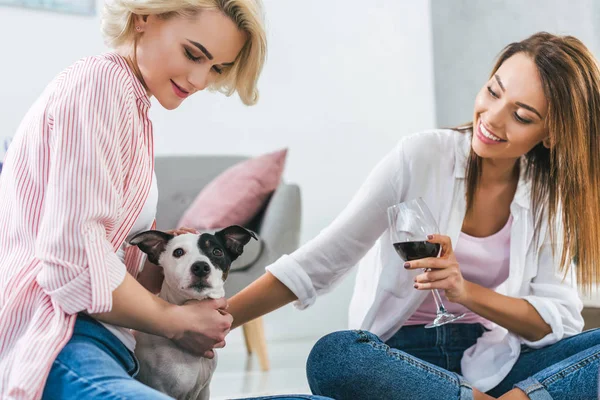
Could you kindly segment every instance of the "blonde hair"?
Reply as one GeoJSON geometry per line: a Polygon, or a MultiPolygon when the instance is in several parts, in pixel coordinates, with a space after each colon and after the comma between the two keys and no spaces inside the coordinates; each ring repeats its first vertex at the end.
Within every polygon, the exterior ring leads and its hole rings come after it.
{"type": "Polygon", "coordinates": [[[257,85],[266,57],[266,37],[260,0],[107,0],[104,7],[102,18],[102,31],[106,44],[112,48],[134,44],[136,35],[134,20],[135,15],[155,15],[167,18],[175,16],[190,17],[204,10],[218,10],[228,17],[244,32],[248,35],[248,39],[237,58],[233,66],[226,71],[208,88],[231,96],[236,90],[245,105],[255,105],[259,98],[257,85]]]}

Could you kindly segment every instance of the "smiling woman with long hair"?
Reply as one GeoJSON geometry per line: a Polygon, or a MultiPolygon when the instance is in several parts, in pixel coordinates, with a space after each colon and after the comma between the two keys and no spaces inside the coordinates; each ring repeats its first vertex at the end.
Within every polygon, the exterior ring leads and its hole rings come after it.
{"type": "Polygon", "coordinates": [[[591,52],[575,37],[539,33],[506,47],[475,100],[473,123],[460,128],[424,132],[405,137],[375,168],[353,200],[338,218],[319,235],[292,254],[273,263],[265,275],[229,301],[235,327],[290,302],[303,309],[313,304],[319,294],[326,292],[361,260],[350,310],[350,327],[358,330],[332,333],[321,339],[313,348],[306,367],[312,392],[342,399],[483,399],[500,396],[505,399],[589,399],[596,397],[600,356],[600,330],[584,332],[577,286],[586,289],[600,282],[600,70],[591,52]],[[431,234],[428,241],[442,246],[440,257],[403,262],[395,252],[388,227],[387,207],[421,197],[425,200],[443,234],[431,234]],[[448,311],[465,317],[433,329],[424,329],[436,316],[436,306],[430,289],[439,289],[448,311]]]}

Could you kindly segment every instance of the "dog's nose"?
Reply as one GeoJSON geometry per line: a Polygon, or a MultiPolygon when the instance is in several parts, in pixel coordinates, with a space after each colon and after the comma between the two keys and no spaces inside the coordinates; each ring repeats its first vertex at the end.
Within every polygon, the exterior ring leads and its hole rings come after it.
{"type": "Polygon", "coordinates": [[[208,263],[206,262],[197,262],[192,265],[191,270],[194,275],[198,277],[203,277],[207,276],[210,272],[210,267],[208,263]]]}

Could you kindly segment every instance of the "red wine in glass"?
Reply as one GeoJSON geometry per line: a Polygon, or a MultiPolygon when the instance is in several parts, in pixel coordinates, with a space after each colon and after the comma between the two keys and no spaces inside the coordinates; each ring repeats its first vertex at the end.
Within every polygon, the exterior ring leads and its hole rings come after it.
{"type": "MultiPolygon", "coordinates": [[[[439,233],[437,223],[422,197],[388,207],[388,217],[391,240],[396,251],[402,260],[409,262],[415,260],[426,258],[437,257],[440,255],[440,244],[430,243],[427,239],[428,235],[439,233]]],[[[458,320],[466,314],[456,316],[448,312],[445,308],[441,297],[437,289],[433,289],[432,293],[438,309],[435,320],[424,327],[429,328],[436,327],[458,320]]]]}
{"type": "Polygon", "coordinates": [[[439,255],[441,245],[436,243],[431,243],[424,241],[408,241],[406,242],[398,242],[393,244],[396,251],[403,260],[408,261],[416,260],[424,258],[435,257],[439,255]]]}

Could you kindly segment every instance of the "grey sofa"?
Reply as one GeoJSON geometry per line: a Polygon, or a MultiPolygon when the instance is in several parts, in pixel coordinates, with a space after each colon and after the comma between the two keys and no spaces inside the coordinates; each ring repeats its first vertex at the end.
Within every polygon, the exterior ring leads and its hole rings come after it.
{"type": "MultiPolygon", "coordinates": [[[[272,263],[283,255],[293,252],[299,246],[301,215],[301,199],[300,190],[297,185],[282,182],[269,199],[266,206],[245,226],[258,234],[259,242],[253,240],[244,248],[244,254],[234,262],[225,284],[226,297],[231,297],[263,274],[266,266],[272,263]]],[[[155,166],[159,195],[157,211],[157,229],[164,230],[176,228],[179,220],[204,186],[229,167],[247,158],[239,156],[164,156],[155,158],[155,166]]],[[[262,317],[243,325],[243,331],[248,352],[257,354],[262,370],[267,371],[269,367],[267,348],[262,317]]]]}

